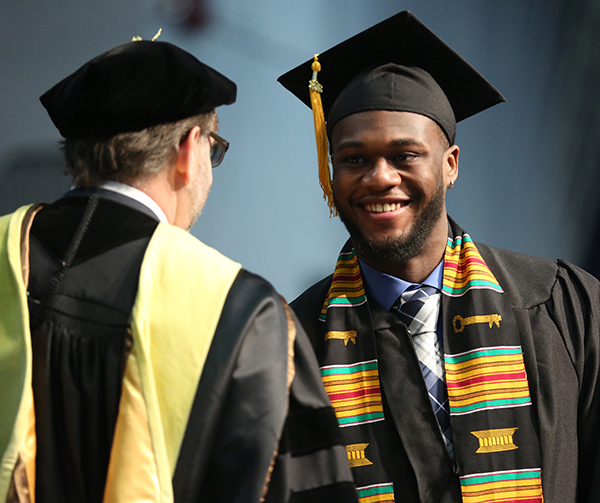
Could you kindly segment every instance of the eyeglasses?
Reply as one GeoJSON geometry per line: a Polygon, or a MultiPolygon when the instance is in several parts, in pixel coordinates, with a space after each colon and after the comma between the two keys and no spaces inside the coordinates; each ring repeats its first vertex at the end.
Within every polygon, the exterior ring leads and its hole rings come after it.
{"type": "Polygon", "coordinates": [[[214,132],[211,132],[207,134],[215,140],[215,142],[211,147],[210,152],[211,163],[213,168],[217,167],[222,161],[229,146],[229,142],[224,139],[214,132]]]}

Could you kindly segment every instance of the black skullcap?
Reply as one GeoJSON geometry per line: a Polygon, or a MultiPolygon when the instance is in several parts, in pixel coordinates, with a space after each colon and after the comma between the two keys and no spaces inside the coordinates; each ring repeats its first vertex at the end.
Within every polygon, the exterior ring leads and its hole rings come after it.
{"type": "Polygon", "coordinates": [[[371,110],[408,111],[427,116],[438,124],[453,144],[456,131],[456,124],[454,112],[444,92],[430,74],[418,67],[408,67],[392,63],[387,63],[355,79],[346,87],[342,91],[331,107],[328,117],[327,126],[329,137],[335,124],[342,119],[357,112],[371,110]]]}
{"type": "Polygon", "coordinates": [[[169,43],[154,41],[138,41],[119,46],[100,55],[85,64],[78,70],[64,79],[39,98],[61,135],[66,138],[77,138],[93,136],[112,136],[119,133],[137,131],[163,123],[173,122],[213,110],[217,106],[234,103],[236,96],[236,84],[210,67],[202,63],[189,53],[169,43]]]}
{"type": "MultiPolygon", "coordinates": [[[[368,110],[410,111],[429,117],[439,125],[453,144],[455,136],[455,123],[505,100],[501,94],[469,64],[411,13],[405,10],[318,55],[323,70],[318,73],[318,80],[323,86],[321,97],[329,134],[336,122],[349,115],[368,110]]],[[[312,75],[312,59],[279,77],[278,81],[308,106],[311,107],[308,83],[312,75]]]]}

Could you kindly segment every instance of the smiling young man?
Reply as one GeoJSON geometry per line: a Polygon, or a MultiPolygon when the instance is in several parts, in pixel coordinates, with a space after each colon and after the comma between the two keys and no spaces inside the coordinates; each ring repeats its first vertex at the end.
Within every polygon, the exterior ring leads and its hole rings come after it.
{"type": "MultiPolygon", "coordinates": [[[[332,164],[332,181],[320,171],[321,184],[351,236],[339,255],[334,273],[309,289],[292,303],[317,352],[324,384],[334,406],[361,501],[399,501],[411,503],[489,502],[570,503],[600,500],[600,389],[600,283],[570,263],[526,256],[477,243],[446,214],[445,195],[458,178],[459,147],[455,143],[456,123],[504,100],[500,93],[412,14],[404,11],[319,55],[310,84],[311,60],[280,77],[281,84],[310,106],[309,88],[321,93],[332,164]]],[[[318,103],[313,94],[318,138],[318,103]]]]}
{"type": "Polygon", "coordinates": [[[422,282],[439,262],[444,250],[447,233],[447,222],[445,210],[445,189],[457,178],[459,148],[455,145],[449,147],[438,126],[430,118],[414,113],[378,110],[358,112],[341,120],[332,132],[333,196],[338,214],[350,233],[355,249],[364,263],[387,274],[416,283],[422,282]]]}

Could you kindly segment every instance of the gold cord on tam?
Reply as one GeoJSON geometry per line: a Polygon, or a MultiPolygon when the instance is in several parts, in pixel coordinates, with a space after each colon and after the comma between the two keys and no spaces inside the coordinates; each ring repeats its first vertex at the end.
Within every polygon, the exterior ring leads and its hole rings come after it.
{"type": "Polygon", "coordinates": [[[309,89],[313,114],[317,147],[319,174],[319,181],[324,194],[324,198],[328,205],[331,217],[337,214],[333,200],[332,189],[332,182],[329,169],[328,150],[328,144],[324,113],[320,94],[323,90],[323,86],[317,81],[317,74],[321,69],[321,65],[318,60],[318,54],[315,54],[313,63],[311,67],[313,72],[312,78],[309,82],[309,89]]]}
{"type": "MultiPolygon", "coordinates": [[[[151,40],[152,42],[156,40],[161,34],[162,32],[162,28],[159,28],[158,32],[157,33],[151,40]]],[[[143,40],[142,37],[138,36],[134,36],[132,39],[132,42],[142,41],[143,40]]]]}
{"type": "Polygon", "coordinates": [[[159,28],[158,32],[156,34],[151,40],[152,41],[156,41],[154,40],[158,39],[162,32],[162,28],[159,28]]]}

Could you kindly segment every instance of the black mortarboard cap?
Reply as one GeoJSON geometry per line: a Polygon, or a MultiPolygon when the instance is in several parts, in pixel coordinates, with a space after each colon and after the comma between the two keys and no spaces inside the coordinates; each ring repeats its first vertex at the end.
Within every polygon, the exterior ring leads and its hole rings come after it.
{"type": "MultiPolygon", "coordinates": [[[[367,110],[384,110],[409,111],[422,114],[435,120],[453,143],[455,134],[455,123],[505,100],[501,94],[470,65],[410,12],[404,11],[385,20],[320,54],[318,58],[322,68],[318,75],[318,80],[323,87],[321,97],[329,135],[336,122],[348,115],[367,110]]],[[[279,77],[278,81],[307,105],[311,106],[308,85],[311,74],[312,59],[279,77]]]]}
{"type": "Polygon", "coordinates": [[[42,95],[40,100],[64,138],[77,138],[95,136],[112,136],[119,133],[137,131],[159,124],[178,121],[191,116],[211,111],[217,106],[234,103],[236,96],[236,85],[229,79],[180,48],[170,43],[154,41],[136,41],[119,46],[96,57],[42,95]]]}

